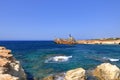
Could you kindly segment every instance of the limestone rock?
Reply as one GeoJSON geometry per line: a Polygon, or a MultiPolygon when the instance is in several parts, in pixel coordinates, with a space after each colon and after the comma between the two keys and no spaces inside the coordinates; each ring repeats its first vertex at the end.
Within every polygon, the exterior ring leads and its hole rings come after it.
{"type": "Polygon", "coordinates": [[[1,46],[0,45],[0,50],[2,50],[7,49],[5,47],[1,46]]]}
{"type": "Polygon", "coordinates": [[[0,47],[0,80],[26,80],[26,75],[19,61],[16,60],[11,53],[11,50],[9,50],[4,47],[0,47]]]}
{"type": "Polygon", "coordinates": [[[0,80],[20,80],[16,77],[12,76],[8,74],[0,74],[0,80]]]}
{"type": "Polygon", "coordinates": [[[85,80],[85,70],[82,68],[79,68],[75,69],[68,71],[65,75],[65,80],[85,80]]]}
{"type": "Polygon", "coordinates": [[[115,65],[113,65],[109,63],[104,63],[98,66],[97,67],[94,71],[93,74],[95,76],[99,79],[102,80],[120,80],[120,69],[115,65]]]}

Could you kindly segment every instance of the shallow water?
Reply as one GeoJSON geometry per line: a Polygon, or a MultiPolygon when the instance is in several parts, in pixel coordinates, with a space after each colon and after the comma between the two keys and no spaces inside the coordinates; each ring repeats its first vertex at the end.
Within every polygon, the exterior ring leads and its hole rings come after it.
{"type": "Polygon", "coordinates": [[[60,45],[56,44],[52,41],[0,41],[0,46],[4,46],[12,50],[13,55],[18,59],[16,60],[20,60],[23,67],[28,75],[28,79],[31,80],[33,79],[31,78],[40,79],[48,75],[53,74],[64,72],[68,70],[80,67],[84,67],[82,68],[89,70],[87,69],[92,69],[96,67],[98,65],[104,62],[109,62],[118,66],[119,68],[120,66],[120,61],[115,59],[120,59],[120,45],[60,45]],[[45,63],[46,60],[50,58],[54,57],[57,56],[71,56],[73,57],[65,61],[51,62],[45,63]],[[111,61],[108,59],[112,59],[117,61],[111,61]]]}

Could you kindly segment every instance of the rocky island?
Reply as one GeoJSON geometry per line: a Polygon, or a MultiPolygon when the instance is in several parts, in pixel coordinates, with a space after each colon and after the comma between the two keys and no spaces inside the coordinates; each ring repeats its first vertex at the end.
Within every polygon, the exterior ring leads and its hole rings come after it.
{"type": "Polygon", "coordinates": [[[11,50],[9,50],[4,47],[0,47],[0,80],[26,80],[26,75],[21,65],[20,66],[20,62],[15,59],[11,53],[11,50]]]}
{"type": "Polygon", "coordinates": [[[55,43],[60,44],[70,44],[68,45],[75,44],[120,44],[120,38],[109,38],[97,39],[83,40],[75,40],[70,34],[68,39],[66,39],[58,38],[54,40],[55,43]]]}

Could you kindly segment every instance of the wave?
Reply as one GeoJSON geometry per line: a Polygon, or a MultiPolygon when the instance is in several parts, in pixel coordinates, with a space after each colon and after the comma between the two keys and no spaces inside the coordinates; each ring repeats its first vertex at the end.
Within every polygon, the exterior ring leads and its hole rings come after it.
{"type": "Polygon", "coordinates": [[[73,57],[71,56],[53,56],[55,57],[51,57],[46,60],[45,59],[45,63],[49,63],[60,62],[66,62],[67,61],[71,58],[73,57]]]}
{"type": "Polygon", "coordinates": [[[103,59],[107,61],[116,62],[120,60],[120,59],[111,58],[107,57],[103,57],[103,59]]]}

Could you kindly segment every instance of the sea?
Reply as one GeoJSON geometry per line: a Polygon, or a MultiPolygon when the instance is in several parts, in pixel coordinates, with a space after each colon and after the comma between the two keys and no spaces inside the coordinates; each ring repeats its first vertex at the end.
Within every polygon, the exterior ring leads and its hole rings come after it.
{"type": "Polygon", "coordinates": [[[96,66],[101,64],[102,63],[107,62],[117,65],[120,69],[120,45],[106,45],[88,44],[83,44],[69,45],[57,44],[52,41],[0,41],[0,46],[4,46],[8,49],[12,50],[12,53],[17,60],[19,60],[27,75],[28,80],[34,80],[32,79],[41,80],[45,77],[51,75],[60,73],[64,73],[65,72],[72,69],[81,68],[81,67],[85,69],[86,70],[92,70],[97,67],[96,66]]]}

